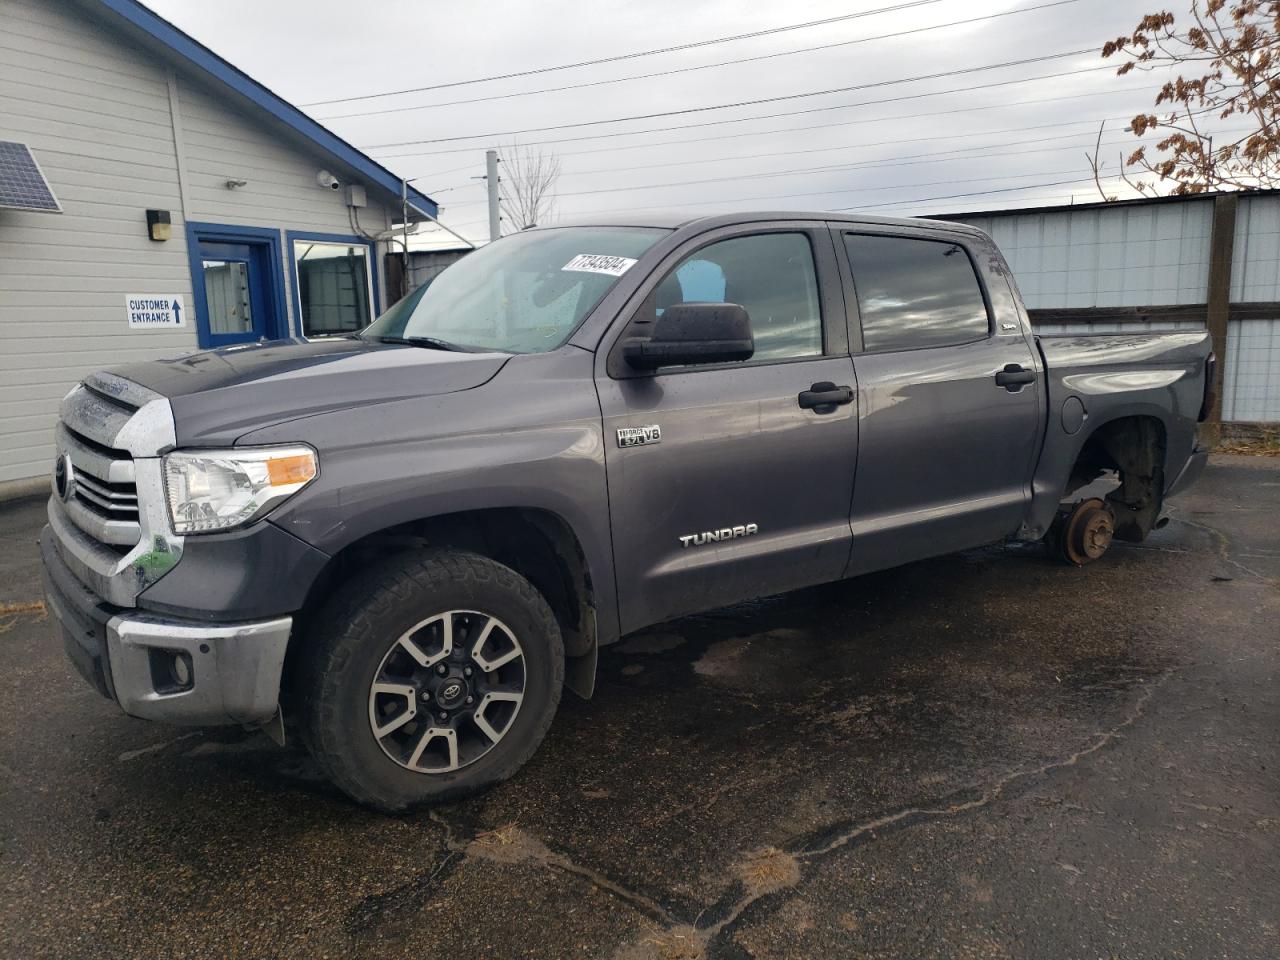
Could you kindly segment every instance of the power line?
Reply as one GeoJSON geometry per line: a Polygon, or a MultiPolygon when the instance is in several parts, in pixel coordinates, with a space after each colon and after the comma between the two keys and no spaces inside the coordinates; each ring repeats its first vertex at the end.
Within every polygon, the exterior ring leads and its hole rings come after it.
{"type": "MultiPolygon", "coordinates": [[[[627,167],[600,168],[592,170],[574,170],[562,175],[568,177],[584,176],[605,173],[616,173],[675,166],[683,166],[780,157],[806,154],[935,141],[941,139],[936,135],[932,136],[856,143],[834,146],[752,154],[739,154],[706,159],[673,161],[627,167]]],[[[950,135],[953,138],[967,138],[1091,124],[1099,121],[1089,119],[950,135]]],[[[1126,116],[1103,118],[1107,120],[1125,120],[1126,116]]],[[[1061,135],[1063,138],[1078,136],[1079,132],[1061,135]]]]}
{"type": "MultiPolygon", "coordinates": [[[[561,130],[658,118],[779,102],[948,77],[1049,61],[1094,52],[1092,48],[1083,48],[1055,54],[909,77],[751,100],[695,107],[631,116],[478,134],[370,145],[367,150],[478,139],[492,139],[544,131],[561,130]]],[[[1110,65],[1105,67],[1095,69],[1110,69],[1110,65]]]]}
{"type": "MultiPolygon", "coordinates": [[[[631,186],[616,186],[599,189],[557,193],[560,198],[583,196],[708,184],[842,171],[854,172],[891,167],[912,166],[931,163],[978,159],[988,152],[997,152],[998,157],[1010,157],[1065,149],[1074,146],[1092,144],[1092,140],[1021,151],[1007,150],[1008,146],[1038,143],[1080,136],[1080,134],[1070,134],[1062,136],[977,145],[949,150],[875,159],[844,164],[792,169],[763,173],[631,186]]],[[[475,205],[477,200],[452,205],[453,208],[475,205]]],[[[1127,140],[1103,141],[1108,146],[1133,141],[1127,140]]],[[[765,197],[744,199],[769,199],[765,197]]]]}
{"type": "MultiPolygon", "coordinates": [[[[912,119],[950,115],[956,113],[955,108],[884,117],[862,118],[796,127],[786,127],[701,137],[612,146],[579,151],[556,152],[557,157],[576,156],[690,143],[703,143],[716,140],[725,140],[782,133],[789,133],[873,123],[891,122],[912,119]]],[[[1076,94],[1053,97],[1020,100],[965,108],[965,113],[1066,101],[1072,101],[1132,92],[1149,91],[1150,87],[1145,85],[1111,90],[1105,90],[1087,94],[1076,94]]],[[[641,135],[650,132],[675,131],[725,123],[764,118],[756,117],[730,121],[715,121],[708,124],[693,124],[642,131],[575,138],[566,140],[530,141],[524,142],[521,146],[534,146],[581,140],[589,140],[641,135]]],[[[389,154],[387,158],[411,156],[431,156],[445,153],[449,154],[477,151],[476,146],[437,152],[421,153],[389,154]]],[[[427,176],[444,176],[455,170],[417,176],[419,180],[427,176]]],[[[469,165],[454,170],[469,169],[474,165],[469,165]]],[[[980,88],[962,88],[953,92],[980,88]]],[[[794,114],[781,114],[773,116],[791,116],[794,114]]],[[[842,109],[843,107],[821,109],[842,109]]]]}
{"type": "MultiPolygon", "coordinates": [[[[1064,196],[1073,197],[1071,193],[1065,194],[1061,192],[1030,197],[1011,197],[989,201],[994,204],[1014,204],[1015,208],[1045,201],[1061,200],[1064,196]]],[[[900,214],[895,212],[893,206],[880,208],[885,214],[894,215],[917,216],[915,212],[926,205],[935,206],[941,203],[950,203],[950,199],[944,198],[943,200],[927,201],[904,201],[894,206],[901,206],[906,212],[900,214]]],[[[995,207],[986,209],[971,211],[967,213],[946,208],[944,212],[968,216],[978,216],[1000,211],[1007,208],[995,207]]],[[[1038,188],[1031,186],[1026,186],[1028,190],[1038,188]]],[[[1116,178],[1103,178],[1104,181],[1116,178]]]]}
{"type": "Polygon", "coordinates": [[[709,39],[590,60],[544,67],[509,73],[418,87],[305,103],[304,107],[322,106],[381,98],[535,75],[634,59],[805,29],[938,3],[944,0],[911,0],[890,6],[817,20],[779,26],[742,34],[709,39]]]}
{"type": "MultiPolygon", "coordinates": [[[[696,160],[683,160],[623,167],[613,167],[590,170],[573,170],[561,175],[567,178],[607,173],[612,174],[674,166],[690,166],[700,164],[771,158],[806,154],[935,141],[939,138],[935,135],[926,137],[905,138],[821,147],[753,154],[740,154],[696,160]]],[[[952,138],[969,138],[1091,124],[1099,121],[1087,119],[1037,125],[953,134],[952,138]]],[[[439,193],[459,189],[460,184],[432,192],[439,193]]],[[[1102,118],[1105,121],[1127,119],[1127,116],[1102,118]]],[[[1062,138],[1079,136],[1080,132],[1062,135],[1062,138]]]]}
{"type": "MultiPolygon", "coordinates": [[[[636,136],[651,133],[684,130],[749,122],[757,120],[784,118],[876,105],[889,104],[959,93],[964,93],[1074,76],[1113,69],[1110,64],[1049,74],[900,96],[781,112],[630,131],[574,137],[522,142],[522,147],[636,136]]],[[[432,151],[414,151],[396,154],[386,154],[383,159],[411,156],[432,156],[470,152],[479,148],[473,145],[432,151]]],[[[833,125],[841,125],[953,113],[954,109],[888,118],[870,118],[859,120],[842,121],[833,125]]],[[[965,108],[968,111],[1010,107],[1039,101],[1025,100],[1017,103],[1006,103],[981,107],[965,108]]],[[[405,146],[422,143],[434,143],[440,141],[411,141],[387,146],[405,146]]],[[[800,127],[781,130],[772,132],[787,132],[791,130],[818,129],[800,127]]],[[[1091,94],[1070,96],[1056,99],[1078,99],[1091,94]]],[[[756,134],[748,132],[733,136],[747,136],[756,134]]],[[[1117,91],[1102,91],[1098,95],[1117,91]]],[[[379,150],[377,146],[367,150],[379,150]]],[[[1149,88],[1126,88],[1132,90],[1149,88]]]]}
{"type": "Polygon", "coordinates": [[[905,36],[1000,18],[1078,2],[1080,0],[1053,0],[1046,3],[994,13],[982,16],[913,28],[905,30],[802,48],[692,66],[539,89],[517,91],[467,99],[425,104],[403,106],[323,116],[318,118],[325,121],[367,117],[440,108],[458,105],[465,105],[608,85],[637,80],[650,79],[760,61],[905,36]]]}
{"type": "MultiPolygon", "coordinates": [[[[876,141],[833,146],[753,154],[741,154],[707,159],[671,161],[662,163],[638,165],[630,167],[613,167],[590,170],[573,170],[563,175],[571,177],[607,173],[615,173],[674,166],[686,166],[699,164],[789,156],[795,155],[934,141],[941,138],[937,135],[933,136],[876,141]]],[[[1132,113],[1119,116],[1070,121],[978,132],[949,134],[950,139],[959,139],[1064,127],[1131,119],[1132,113]]],[[[1202,116],[1214,112],[1212,107],[1191,112],[1190,116],[1202,116]]],[[[1060,139],[1080,134],[1072,133],[1048,139],[1060,139]]],[[[1040,141],[1009,141],[1014,144],[1040,141]]],[[[1219,134],[1238,131],[1218,131],[1219,134]]]]}
{"type": "MultiPolygon", "coordinates": [[[[873,193],[921,187],[960,184],[1000,182],[1011,180],[1052,176],[1062,176],[1079,172],[1076,170],[1062,170],[1004,176],[987,175],[979,177],[903,183],[873,187],[844,187],[826,190],[744,197],[730,200],[709,200],[677,204],[680,209],[690,206],[711,206],[760,200],[770,200],[850,194],[873,193]]],[[[668,209],[668,204],[651,205],[614,208],[584,212],[585,217],[598,213],[625,212],[653,209],[668,209]]]]}
{"type": "MultiPolygon", "coordinates": [[[[1037,189],[1055,186],[1070,185],[1094,182],[1092,177],[1082,179],[1050,182],[1031,186],[1021,186],[985,191],[978,191],[927,198],[922,198],[906,202],[920,204],[943,200],[961,199],[969,197],[994,195],[1030,189],[1037,189]]],[[[901,206],[904,201],[891,201],[882,203],[849,207],[834,208],[834,212],[873,209],[888,206],[901,206]]]]}
{"type": "MultiPolygon", "coordinates": [[[[784,199],[808,196],[828,195],[847,191],[822,191],[808,193],[771,195],[764,197],[730,198],[721,200],[681,204],[681,208],[692,206],[727,205],[761,199],[784,199]]],[[[840,209],[851,210],[860,210],[874,207],[879,209],[897,207],[908,208],[958,199],[956,194],[932,198],[899,200],[873,205],[862,205],[840,209]]],[[[970,192],[961,196],[978,196],[1046,188],[1057,185],[1093,184],[1093,178],[1024,185],[1007,189],[970,192]]],[[[1029,197],[1010,198],[996,203],[1014,203],[1023,205],[1048,200],[1059,200],[1063,195],[1062,191],[1052,194],[1029,197]]],[[[641,206],[592,211],[601,214],[637,212],[652,209],[668,209],[667,205],[641,206]]],[[[457,225],[457,229],[461,230],[473,226],[483,225],[486,221],[478,220],[457,225]]],[[[988,211],[967,211],[972,215],[979,215],[988,211]]],[[[1107,181],[1119,179],[1113,175],[1102,179],[1107,181]]],[[[1037,176],[1052,176],[1057,174],[1046,172],[1037,176]]],[[[960,215],[966,211],[955,211],[960,215]]],[[[915,184],[920,187],[929,184],[915,184]]],[[[965,181],[950,181],[957,183],[965,181]]]]}
{"type": "MultiPolygon", "coordinates": [[[[917,187],[989,181],[994,179],[998,182],[1021,177],[1039,177],[1064,175],[1075,171],[1053,171],[1034,174],[1018,175],[1013,177],[960,179],[894,185],[887,187],[863,188],[839,188],[828,190],[738,197],[677,204],[677,209],[701,206],[722,206],[766,200],[775,200],[863,193],[917,187]]],[[[636,213],[648,210],[672,209],[669,204],[649,204],[583,212],[583,216],[636,213]]],[[[1092,176],[1086,179],[1041,183],[971,192],[972,195],[983,195],[987,193],[1005,193],[1020,190],[1031,190],[1068,183],[1092,182],[1092,176]]],[[[875,204],[833,209],[865,209],[872,207],[906,205],[942,200],[954,199],[953,195],[927,200],[898,200],[875,204]]]]}

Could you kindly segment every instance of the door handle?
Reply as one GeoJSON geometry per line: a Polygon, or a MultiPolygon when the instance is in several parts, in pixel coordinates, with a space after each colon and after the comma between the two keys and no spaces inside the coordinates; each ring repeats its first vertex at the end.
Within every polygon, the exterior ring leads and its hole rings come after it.
{"type": "Polygon", "coordinates": [[[809,390],[803,391],[798,395],[798,404],[803,409],[813,409],[820,413],[831,413],[836,406],[851,403],[854,395],[852,388],[848,386],[837,386],[833,383],[828,381],[813,383],[809,390]]]}
{"type": "Polygon", "coordinates": [[[1033,383],[1036,378],[1035,371],[1023,368],[1020,364],[1013,363],[1005,365],[1003,369],[995,374],[995,381],[997,385],[1005,387],[1011,393],[1018,393],[1025,384],[1033,383]]]}

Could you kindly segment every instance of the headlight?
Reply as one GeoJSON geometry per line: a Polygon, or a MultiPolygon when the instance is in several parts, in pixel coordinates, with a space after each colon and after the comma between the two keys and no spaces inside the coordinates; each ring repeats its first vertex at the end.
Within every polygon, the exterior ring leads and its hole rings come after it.
{"type": "Polygon", "coordinates": [[[176,534],[192,534],[218,532],[251,523],[308,484],[319,473],[315,451],[305,446],[172,452],[163,459],[168,506],[176,534]]]}

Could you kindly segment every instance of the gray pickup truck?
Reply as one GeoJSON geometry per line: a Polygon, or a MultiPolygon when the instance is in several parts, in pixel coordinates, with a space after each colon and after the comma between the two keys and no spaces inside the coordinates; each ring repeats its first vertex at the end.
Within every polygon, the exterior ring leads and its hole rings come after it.
{"type": "Polygon", "coordinates": [[[279,739],[296,730],[332,781],[358,801],[387,811],[464,795],[508,777],[532,755],[550,725],[564,686],[591,695],[598,647],[658,621],[1005,539],[1042,540],[1077,565],[1100,557],[1114,537],[1138,542],[1160,523],[1163,500],[1192,482],[1207,460],[1196,433],[1212,402],[1213,362],[1206,332],[1036,337],[1001,253],[980,230],[938,222],[788,213],[632,220],[528,230],[474,252],[352,337],[242,345],[91,375],[63,399],[43,552],[47,598],[63,645],[81,674],[131,716],[179,724],[259,724],[279,739]],[[1109,478],[1106,496],[1076,496],[1109,478]]]}

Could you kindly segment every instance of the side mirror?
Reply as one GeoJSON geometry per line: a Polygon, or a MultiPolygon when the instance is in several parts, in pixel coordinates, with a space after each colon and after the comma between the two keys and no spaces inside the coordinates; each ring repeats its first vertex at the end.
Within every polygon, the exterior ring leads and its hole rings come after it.
{"type": "Polygon", "coordinates": [[[666,308],[661,316],[651,323],[637,324],[633,330],[635,334],[624,343],[623,354],[629,366],[641,370],[652,370],[665,366],[720,363],[750,359],[754,352],[754,343],[749,317],[743,305],[728,303],[679,303],[666,308]],[[650,327],[651,331],[646,337],[641,331],[650,327]]]}

